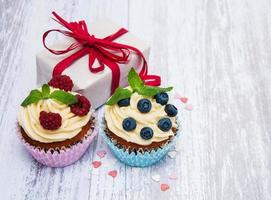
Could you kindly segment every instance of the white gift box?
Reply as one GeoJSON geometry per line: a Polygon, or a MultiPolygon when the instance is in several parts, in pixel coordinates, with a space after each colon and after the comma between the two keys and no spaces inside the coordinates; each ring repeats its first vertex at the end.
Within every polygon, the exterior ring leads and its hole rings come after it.
{"type": "MultiPolygon", "coordinates": [[[[93,109],[97,108],[105,103],[111,95],[111,90],[112,72],[106,65],[104,71],[96,73],[93,73],[89,70],[88,63],[89,56],[87,55],[77,60],[61,73],[70,76],[73,81],[74,85],[73,91],[76,91],[86,96],[90,100],[93,109]]],[[[63,55],[57,55],[53,54],[44,48],[45,49],[36,55],[37,71],[37,83],[40,84],[47,83],[51,79],[53,70],[57,63],[58,63],[80,49],[76,49],[63,55]]],[[[119,30],[121,27],[109,21],[100,21],[88,25],[89,33],[95,35],[96,38],[103,38],[112,34],[119,30]]],[[[140,50],[147,60],[149,55],[150,48],[148,44],[135,36],[129,32],[128,32],[113,41],[115,42],[132,46],[140,50]]],[[[140,58],[132,52],[129,57],[129,61],[125,64],[118,64],[120,69],[120,79],[119,86],[124,87],[128,85],[127,76],[131,67],[133,67],[139,72],[141,68],[141,64],[139,67],[140,58]]],[[[58,50],[67,48],[71,43],[76,42],[72,39],[68,37],[49,47],[58,50]]]]}

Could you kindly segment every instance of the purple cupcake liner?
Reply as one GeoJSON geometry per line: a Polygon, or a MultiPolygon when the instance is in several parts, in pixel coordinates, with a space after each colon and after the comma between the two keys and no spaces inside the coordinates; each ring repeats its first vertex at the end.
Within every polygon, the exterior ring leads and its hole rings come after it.
{"type": "Polygon", "coordinates": [[[48,151],[44,151],[43,149],[36,147],[33,146],[28,143],[22,138],[19,125],[17,125],[17,131],[20,138],[23,144],[31,155],[40,163],[47,166],[52,167],[64,167],[72,164],[75,162],[80,159],[87,149],[98,133],[98,129],[97,124],[92,131],[90,128],[88,135],[80,142],[67,148],[57,149],[49,149],[48,151]]]}

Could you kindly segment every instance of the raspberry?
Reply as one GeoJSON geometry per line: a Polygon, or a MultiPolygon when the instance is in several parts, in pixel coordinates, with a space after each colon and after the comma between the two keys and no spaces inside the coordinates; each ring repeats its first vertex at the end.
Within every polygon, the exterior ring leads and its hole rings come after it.
{"type": "Polygon", "coordinates": [[[49,87],[50,86],[52,86],[52,87],[61,89],[67,92],[67,91],[71,91],[73,87],[73,82],[69,76],[65,75],[58,75],[54,77],[48,82],[49,87]]]}
{"type": "Polygon", "coordinates": [[[41,111],[40,114],[39,119],[40,123],[44,129],[51,130],[55,130],[59,128],[61,126],[62,118],[60,115],[61,114],[50,112],[48,113],[44,111],[41,111]]]}
{"type": "Polygon", "coordinates": [[[89,112],[91,104],[90,103],[86,97],[80,95],[76,95],[78,102],[75,104],[70,105],[71,111],[73,113],[78,116],[82,116],[87,115],[88,111],[89,112]]]}

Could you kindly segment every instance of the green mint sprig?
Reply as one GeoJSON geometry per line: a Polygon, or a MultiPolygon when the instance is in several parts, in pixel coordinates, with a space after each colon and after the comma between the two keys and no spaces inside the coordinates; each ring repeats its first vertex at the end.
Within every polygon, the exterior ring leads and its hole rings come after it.
{"type": "Polygon", "coordinates": [[[70,93],[66,92],[62,90],[55,90],[54,92],[50,93],[50,87],[47,85],[49,84],[44,84],[42,87],[41,91],[40,91],[36,89],[31,91],[30,93],[22,103],[21,106],[25,107],[33,103],[36,103],[41,100],[48,99],[54,99],[67,105],[69,105],[77,103],[77,99],[76,96],[70,93]]]}
{"type": "Polygon", "coordinates": [[[173,87],[169,87],[165,88],[157,87],[148,86],[144,84],[143,80],[141,80],[141,79],[137,73],[134,68],[131,68],[131,69],[128,75],[128,80],[129,84],[133,90],[140,94],[144,96],[151,97],[159,93],[164,92],[172,91],[173,87]]]}
{"type": "Polygon", "coordinates": [[[131,91],[128,89],[120,88],[120,87],[116,89],[116,90],[112,96],[106,103],[106,105],[113,105],[117,103],[120,100],[128,98],[135,92],[136,92],[141,95],[148,97],[152,97],[159,93],[164,92],[172,91],[173,87],[169,87],[165,88],[148,86],[144,84],[143,80],[141,79],[137,73],[134,68],[131,68],[128,75],[128,81],[132,91],[131,91]]]}
{"type": "Polygon", "coordinates": [[[117,88],[112,96],[106,103],[106,105],[113,105],[117,103],[119,101],[123,99],[129,98],[132,94],[132,92],[130,90],[119,87],[120,88],[117,88]]]}

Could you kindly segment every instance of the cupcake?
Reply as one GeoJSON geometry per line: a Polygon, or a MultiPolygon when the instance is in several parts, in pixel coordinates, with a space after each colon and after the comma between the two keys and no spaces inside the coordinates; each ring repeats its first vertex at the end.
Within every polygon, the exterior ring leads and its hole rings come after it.
{"type": "Polygon", "coordinates": [[[63,167],[71,164],[78,160],[82,156],[97,133],[95,129],[95,118],[91,109],[91,105],[87,98],[75,92],[71,92],[73,85],[72,79],[65,75],[55,76],[48,84],[45,84],[39,89],[32,90],[25,100],[21,104],[18,115],[18,133],[23,143],[32,156],[39,162],[50,167],[63,167]]]}
{"type": "Polygon", "coordinates": [[[168,102],[169,100],[168,92],[173,89],[172,87],[164,88],[146,86],[140,78],[133,68],[132,68],[128,76],[129,87],[125,88],[118,88],[106,104],[105,109],[105,115],[103,125],[103,136],[112,151],[119,160],[131,166],[144,167],[151,165],[157,162],[167,154],[173,144],[173,141],[178,131],[177,115],[178,111],[176,107],[168,102]]]}

